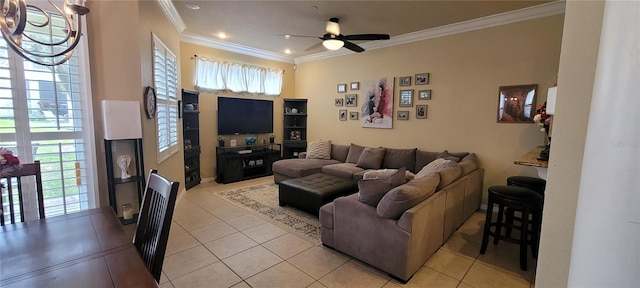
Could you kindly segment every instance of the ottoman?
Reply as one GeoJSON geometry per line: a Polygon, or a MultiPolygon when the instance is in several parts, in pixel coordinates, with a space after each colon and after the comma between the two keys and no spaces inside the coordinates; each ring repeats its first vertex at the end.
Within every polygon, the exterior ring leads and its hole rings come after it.
{"type": "Polygon", "coordinates": [[[357,191],[357,182],[353,180],[338,177],[321,173],[317,173],[303,177],[285,180],[279,183],[279,205],[284,206],[289,205],[313,214],[318,215],[320,207],[327,203],[331,202],[336,198],[352,194],[357,191]]]}

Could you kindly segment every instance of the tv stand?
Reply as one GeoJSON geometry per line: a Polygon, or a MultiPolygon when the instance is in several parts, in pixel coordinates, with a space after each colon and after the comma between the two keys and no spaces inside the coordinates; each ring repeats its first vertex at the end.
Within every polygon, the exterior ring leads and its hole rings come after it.
{"type": "Polygon", "coordinates": [[[255,178],[272,175],[272,163],[280,159],[281,149],[281,144],[275,144],[270,144],[232,147],[216,147],[216,163],[217,169],[216,178],[216,182],[225,184],[255,178]]]}

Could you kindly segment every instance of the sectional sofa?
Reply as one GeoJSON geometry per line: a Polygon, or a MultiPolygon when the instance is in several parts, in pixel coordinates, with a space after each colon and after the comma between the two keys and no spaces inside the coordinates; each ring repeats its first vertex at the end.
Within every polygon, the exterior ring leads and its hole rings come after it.
{"type": "Polygon", "coordinates": [[[480,207],[484,170],[479,167],[475,153],[428,152],[415,149],[373,148],[354,144],[348,145],[330,144],[330,152],[319,159],[314,156],[309,157],[309,150],[297,159],[287,159],[278,161],[273,164],[274,179],[276,183],[317,173],[322,173],[359,181],[359,192],[345,197],[341,197],[321,207],[319,214],[321,226],[321,240],[324,245],[342,252],[380,269],[401,281],[407,281],[448,238],[480,207]],[[378,183],[372,185],[365,179],[365,174],[382,169],[399,169],[386,171],[401,171],[405,175],[420,174],[435,163],[443,158],[456,163],[428,173],[398,186],[392,185],[384,179],[375,179],[378,183]],[[371,188],[378,193],[378,198],[373,202],[365,197],[371,188]],[[387,190],[379,188],[389,183],[387,190]]]}

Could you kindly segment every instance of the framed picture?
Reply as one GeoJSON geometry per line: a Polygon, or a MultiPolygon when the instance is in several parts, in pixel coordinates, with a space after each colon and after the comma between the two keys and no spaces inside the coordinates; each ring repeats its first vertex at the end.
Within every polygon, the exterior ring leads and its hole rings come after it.
{"type": "Polygon", "coordinates": [[[345,97],[345,106],[350,107],[357,107],[357,94],[346,94],[345,97]]]}
{"type": "Polygon", "coordinates": [[[411,76],[404,76],[399,78],[399,86],[411,86],[411,76]]]}
{"type": "Polygon", "coordinates": [[[345,109],[340,109],[339,112],[339,120],[342,121],[346,121],[347,119],[347,110],[345,109]]]}
{"type": "Polygon", "coordinates": [[[426,119],[427,117],[427,111],[428,105],[416,105],[416,119],[426,119]]]}
{"type": "Polygon", "coordinates": [[[360,119],[361,127],[367,128],[388,129],[392,129],[393,127],[395,99],[394,98],[394,86],[395,78],[391,76],[385,76],[366,80],[361,82],[361,91],[358,96],[360,97],[359,101],[360,105],[360,119]]]}
{"type": "Polygon", "coordinates": [[[359,118],[359,113],[357,112],[349,112],[349,116],[350,120],[358,120],[359,118]]]}
{"type": "Polygon", "coordinates": [[[343,106],[343,98],[335,98],[335,106],[343,106]]]}
{"type": "Polygon", "coordinates": [[[397,114],[397,119],[400,120],[408,120],[409,118],[409,111],[398,111],[397,114]]]}
{"type": "Polygon", "coordinates": [[[351,82],[350,85],[350,90],[354,91],[359,90],[359,82],[351,82]]]}
{"type": "Polygon", "coordinates": [[[419,90],[418,93],[419,93],[418,98],[418,100],[431,100],[431,90],[419,90]]]}
{"type": "Polygon", "coordinates": [[[497,123],[532,123],[535,112],[536,94],[537,84],[530,84],[526,85],[503,86],[499,87],[499,98],[497,118],[497,123]]]}
{"type": "Polygon", "coordinates": [[[429,84],[429,73],[418,73],[420,74],[415,74],[415,85],[425,85],[429,84]]]}
{"type": "Polygon", "coordinates": [[[338,84],[337,87],[337,92],[340,93],[346,93],[346,84],[338,84]]]}
{"type": "Polygon", "coordinates": [[[412,107],[413,105],[413,94],[414,90],[412,89],[408,89],[410,90],[400,90],[400,99],[399,106],[402,107],[412,107]]]}

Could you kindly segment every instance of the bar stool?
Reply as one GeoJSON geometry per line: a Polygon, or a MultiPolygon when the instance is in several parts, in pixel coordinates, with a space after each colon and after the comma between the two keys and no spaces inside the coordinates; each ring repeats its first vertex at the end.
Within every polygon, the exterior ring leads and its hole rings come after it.
{"type": "Polygon", "coordinates": [[[494,238],[494,245],[498,244],[500,240],[520,244],[520,267],[522,271],[527,271],[527,249],[530,244],[531,246],[533,258],[537,258],[539,235],[538,231],[541,223],[542,207],[542,196],[534,191],[524,188],[513,186],[491,186],[488,190],[488,202],[483,235],[480,253],[485,254],[487,247],[489,236],[494,238]],[[512,223],[503,223],[503,216],[505,208],[521,211],[522,215],[519,226],[512,223]],[[516,239],[506,235],[502,235],[502,227],[516,229],[520,230],[520,238],[516,239]],[[492,223],[494,203],[498,205],[498,212],[496,221],[492,223]],[[531,229],[529,229],[529,215],[532,215],[531,225],[531,229]],[[491,227],[495,227],[494,231],[491,231],[491,227]]]}
{"type": "MultiPolygon", "coordinates": [[[[543,204],[545,195],[546,181],[543,179],[534,177],[524,176],[512,176],[507,179],[507,186],[515,186],[529,189],[538,193],[543,197],[543,204]]],[[[514,220],[517,221],[521,221],[520,217],[515,216],[515,212],[519,210],[509,209],[505,209],[506,223],[512,224],[514,220]]],[[[511,228],[507,228],[506,233],[507,236],[510,237],[512,232],[511,228]]]]}

